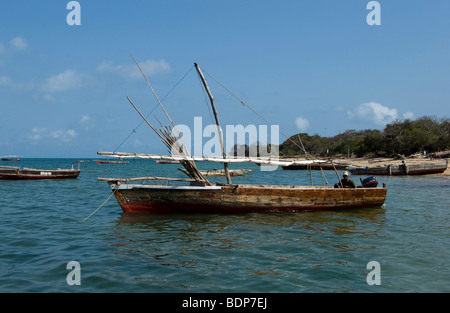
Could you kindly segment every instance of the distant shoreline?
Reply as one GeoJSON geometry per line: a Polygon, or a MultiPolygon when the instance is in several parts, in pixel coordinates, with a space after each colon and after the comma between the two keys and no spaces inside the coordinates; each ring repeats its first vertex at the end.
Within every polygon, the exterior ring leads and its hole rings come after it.
{"type": "MultiPolygon", "coordinates": [[[[336,164],[344,164],[357,166],[364,167],[368,166],[371,167],[375,166],[398,165],[402,164],[403,161],[408,164],[427,163],[438,163],[446,161],[450,163],[448,158],[434,158],[432,159],[424,157],[410,157],[405,159],[383,158],[329,158],[336,164]]],[[[33,158],[22,158],[22,160],[13,162],[0,161],[0,165],[10,165],[13,163],[18,165],[22,161],[37,159],[52,159],[75,160],[84,160],[93,161],[100,158],[90,157],[86,158],[66,157],[37,157],[33,158]]],[[[447,169],[443,173],[433,174],[427,174],[427,176],[450,176],[450,169],[447,164],[447,169]]],[[[280,160],[308,160],[304,157],[284,157],[280,160]]],[[[318,159],[325,160],[324,158],[316,158],[318,159]]]]}

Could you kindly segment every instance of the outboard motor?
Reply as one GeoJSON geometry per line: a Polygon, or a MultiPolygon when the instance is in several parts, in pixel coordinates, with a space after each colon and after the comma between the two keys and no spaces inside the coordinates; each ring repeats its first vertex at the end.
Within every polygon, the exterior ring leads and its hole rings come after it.
{"type": "Polygon", "coordinates": [[[364,188],[371,187],[377,187],[378,183],[376,177],[372,176],[370,177],[363,179],[365,180],[360,179],[361,181],[362,187],[366,187],[364,188]]]}

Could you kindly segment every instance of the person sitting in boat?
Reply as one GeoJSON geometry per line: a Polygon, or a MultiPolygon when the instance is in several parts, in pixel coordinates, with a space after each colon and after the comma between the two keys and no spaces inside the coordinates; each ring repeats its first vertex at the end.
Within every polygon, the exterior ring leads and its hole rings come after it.
{"type": "Polygon", "coordinates": [[[340,180],[340,182],[335,184],[334,187],[337,188],[356,188],[356,186],[353,180],[349,179],[349,175],[347,171],[346,170],[343,174],[343,179],[340,180]]]}

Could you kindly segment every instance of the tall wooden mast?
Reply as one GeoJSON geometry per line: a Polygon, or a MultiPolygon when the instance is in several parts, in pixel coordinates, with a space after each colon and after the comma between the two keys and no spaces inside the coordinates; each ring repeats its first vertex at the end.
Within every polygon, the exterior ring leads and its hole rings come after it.
{"type": "MultiPolygon", "coordinates": [[[[226,159],[226,152],[224,147],[223,136],[222,128],[221,128],[213,97],[210,91],[202,72],[197,63],[194,63],[196,69],[200,77],[209,97],[213,111],[214,117],[215,117],[216,123],[218,129],[220,142],[223,156],[224,159],[226,159]]],[[[228,163],[224,163],[224,167],[226,179],[228,184],[231,184],[231,180],[228,168],[228,163]]]]}

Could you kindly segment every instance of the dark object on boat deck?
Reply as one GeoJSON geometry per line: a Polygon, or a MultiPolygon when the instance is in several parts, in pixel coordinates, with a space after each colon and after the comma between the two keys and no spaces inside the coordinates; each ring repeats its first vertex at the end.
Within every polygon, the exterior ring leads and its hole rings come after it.
{"type": "Polygon", "coordinates": [[[365,187],[377,187],[378,185],[378,181],[377,181],[375,176],[370,176],[372,177],[368,177],[363,180],[360,178],[362,186],[365,187]]]}

